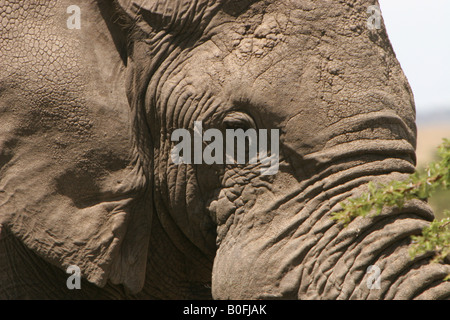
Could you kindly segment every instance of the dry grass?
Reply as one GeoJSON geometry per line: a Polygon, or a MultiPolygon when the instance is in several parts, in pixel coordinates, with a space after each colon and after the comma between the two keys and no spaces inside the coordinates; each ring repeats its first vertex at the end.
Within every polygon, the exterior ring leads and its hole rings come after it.
{"type": "MultiPolygon", "coordinates": [[[[450,139],[450,124],[441,124],[437,125],[424,125],[418,126],[417,162],[417,168],[425,168],[428,163],[436,159],[436,152],[437,148],[442,142],[443,138],[447,138],[450,139]]],[[[434,210],[437,218],[440,219],[443,217],[443,212],[445,209],[450,210],[450,191],[443,192],[439,192],[430,199],[430,203],[434,210]]]]}
{"type": "Polygon", "coordinates": [[[443,138],[447,138],[450,139],[450,124],[447,125],[443,124],[439,124],[435,125],[424,125],[418,126],[418,134],[417,153],[418,167],[425,167],[427,163],[436,159],[435,157],[437,148],[442,142],[443,138]]]}

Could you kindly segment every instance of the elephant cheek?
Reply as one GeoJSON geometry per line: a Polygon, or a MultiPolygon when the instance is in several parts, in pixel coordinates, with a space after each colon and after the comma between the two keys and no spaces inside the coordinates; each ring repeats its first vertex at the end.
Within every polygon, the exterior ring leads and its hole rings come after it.
{"type": "Polygon", "coordinates": [[[252,228],[248,234],[231,239],[225,239],[221,244],[217,252],[214,262],[212,277],[212,291],[214,299],[232,300],[239,299],[296,299],[300,280],[298,267],[293,270],[289,269],[294,265],[291,260],[292,256],[284,254],[288,248],[298,246],[297,241],[290,242],[284,241],[274,244],[272,236],[264,230],[256,230],[252,228]]]}
{"type": "Polygon", "coordinates": [[[257,299],[259,294],[254,288],[258,279],[253,279],[252,272],[258,272],[260,280],[264,290],[271,290],[271,288],[265,288],[263,282],[268,283],[274,283],[268,279],[262,279],[271,273],[263,273],[255,269],[255,261],[259,259],[256,254],[256,250],[250,250],[238,243],[235,243],[234,246],[223,246],[218,249],[213,268],[212,279],[212,293],[214,299],[228,300],[249,299],[257,299]]]}

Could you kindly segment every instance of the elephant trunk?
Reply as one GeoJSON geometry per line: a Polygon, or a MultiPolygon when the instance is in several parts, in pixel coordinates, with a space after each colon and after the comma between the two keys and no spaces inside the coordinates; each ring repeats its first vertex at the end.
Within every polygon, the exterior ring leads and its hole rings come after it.
{"type": "Polygon", "coordinates": [[[431,264],[431,253],[412,260],[408,253],[412,235],[418,235],[432,217],[432,213],[426,204],[419,201],[411,201],[403,209],[388,208],[378,217],[369,219],[359,218],[346,227],[336,226],[331,227],[304,257],[301,264],[301,270],[297,275],[301,280],[296,291],[298,298],[303,299],[414,299],[440,299],[450,296],[450,284],[442,281],[450,272],[450,267],[438,264],[431,264]]]}
{"type": "Polygon", "coordinates": [[[411,259],[408,252],[412,235],[418,235],[427,224],[434,218],[431,210],[425,202],[414,200],[407,202],[403,208],[385,208],[381,214],[373,218],[357,218],[346,227],[331,219],[330,214],[340,209],[340,203],[350,197],[357,196],[366,191],[368,182],[382,183],[405,179],[414,169],[414,149],[411,142],[404,139],[356,141],[341,143],[303,157],[302,166],[314,165],[319,173],[302,182],[297,189],[291,189],[289,194],[270,201],[270,205],[257,205],[240,217],[234,217],[235,223],[230,226],[220,242],[213,268],[213,298],[234,299],[439,299],[450,297],[450,283],[442,281],[450,272],[450,266],[430,263],[432,253],[411,259]]]}
{"type": "MultiPolygon", "coordinates": [[[[315,216],[322,218],[303,222],[300,229],[307,227],[307,231],[295,231],[304,241],[314,243],[310,248],[301,253],[297,264],[298,290],[291,291],[301,299],[440,299],[450,296],[450,283],[442,281],[450,272],[450,266],[430,263],[433,252],[413,259],[409,255],[412,235],[419,235],[423,229],[434,217],[430,208],[424,201],[414,200],[406,203],[403,208],[385,208],[381,214],[373,218],[358,218],[346,227],[330,222],[330,213],[340,209],[339,202],[346,198],[360,195],[367,190],[367,182],[386,183],[392,180],[402,180],[408,177],[407,149],[405,145],[403,157],[397,158],[388,157],[343,171],[336,170],[343,181],[335,177],[327,177],[336,187],[323,186],[325,195],[322,194],[318,197],[326,197],[320,208],[309,213],[310,217],[315,216]],[[344,182],[351,177],[350,182],[344,182]]],[[[288,272],[285,276],[290,279],[293,275],[288,272]]],[[[394,149],[399,150],[399,145],[397,145],[394,149]]],[[[385,143],[383,150],[387,151],[385,143]]]]}
{"type": "MultiPolygon", "coordinates": [[[[338,224],[330,218],[330,212],[337,210],[339,201],[353,191],[337,195],[328,194],[329,200],[321,203],[318,210],[310,210],[318,205],[313,200],[302,209],[288,223],[258,230],[258,226],[249,227],[247,235],[242,231],[235,233],[233,239],[225,238],[218,250],[213,271],[213,294],[214,298],[235,299],[403,299],[441,299],[450,297],[450,283],[442,281],[450,272],[450,266],[430,263],[432,253],[411,259],[408,252],[412,235],[418,235],[434,216],[426,203],[416,200],[407,202],[403,208],[386,208],[379,216],[372,218],[357,218],[346,227],[338,224]]],[[[365,189],[363,184],[355,189],[358,193],[365,189]]],[[[389,177],[398,179],[402,175],[394,174],[389,177]]],[[[277,223],[276,217],[271,223],[277,223]]]]}

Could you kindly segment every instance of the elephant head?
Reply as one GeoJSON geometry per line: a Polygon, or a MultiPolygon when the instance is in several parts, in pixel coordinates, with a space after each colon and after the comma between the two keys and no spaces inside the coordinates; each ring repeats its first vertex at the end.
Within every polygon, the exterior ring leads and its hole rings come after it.
{"type": "Polygon", "coordinates": [[[367,8],[377,1],[231,0],[132,0],[98,1],[80,7],[87,20],[85,29],[56,31],[63,21],[54,11],[69,5],[64,1],[57,1],[54,8],[33,7],[32,28],[20,31],[44,36],[30,48],[42,54],[38,60],[30,53],[21,63],[18,44],[3,53],[10,61],[0,79],[3,128],[0,180],[0,221],[10,233],[40,258],[58,267],[79,266],[85,278],[111,295],[160,298],[281,299],[444,298],[450,294],[450,284],[441,281],[449,272],[448,266],[431,264],[429,254],[412,261],[407,254],[410,235],[418,234],[433,216],[426,203],[410,201],[401,209],[386,209],[377,219],[356,219],[346,228],[329,218],[339,207],[340,202],[365,190],[368,182],[401,179],[414,171],[416,134],[413,96],[384,29],[367,29],[367,8]],[[278,166],[274,174],[264,174],[261,163],[175,163],[173,133],[180,128],[195,134],[199,122],[203,129],[225,134],[227,129],[274,130],[279,133],[278,166]],[[376,265],[381,271],[380,289],[367,286],[367,268],[376,265]],[[51,17],[55,30],[40,22],[43,17],[51,17]]]}

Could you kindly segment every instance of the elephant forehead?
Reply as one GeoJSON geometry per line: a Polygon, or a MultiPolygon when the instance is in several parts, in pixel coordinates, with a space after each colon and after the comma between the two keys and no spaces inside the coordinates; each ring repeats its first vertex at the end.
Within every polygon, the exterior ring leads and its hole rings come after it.
{"type": "Polygon", "coordinates": [[[299,51],[311,48],[311,40],[316,41],[321,39],[326,35],[334,34],[343,36],[350,39],[360,35],[365,28],[367,20],[367,7],[374,3],[370,1],[361,1],[357,3],[351,3],[347,1],[332,2],[328,1],[307,1],[284,0],[280,1],[256,1],[236,17],[229,17],[223,10],[212,21],[210,28],[217,36],[215,40],[224,44],[226,51],[231,52],[244,61],[254,57],[262,57],[267,54],[280,43],[289,42],[291,46],[296,46],[299,51]],[[219,32],[214,26],[218,26],[219,32]]]}
{"type": "MultiPolygon", "coordinates": [[[[203,39],[210,39],[214,46],[207,41],[196,47],[190,55],[190,59],[195,61],[195,68],[190,73],[215,73],[213,79],[220,78],[228,71],[245,80],[258,77],[274,66],[279,65],[281,61],[295,61],[298,71],[290,69],[298,74],[302,68],[300,64],[307,64],[310,57],[322,53],[315,51],[319,45],[327,42],[331,44],[328,51],[338,51],[340,46],[347,43],[336,38],[339,35],[350,38],[349,42],[354,51],[358,50],[361,45],[361,41],[352,42],[351,37],[356,35],[348,29],[351,24],[346,22],[357,19],[361,24],[365,21],[363,16],[359,17],[353,15],[345,4],[333,5],[331,14],[313,2],[303,1],[256,1],[250,8],[236,16],[230,17],[225,10],[218,13],[211,22],[203,39]],[[224,71],[216,72],[221,68],[220,64],[224,64],[224,71]],[[329,34],[336,33],[328,37],[323,37],[325,32],[329,34]],[[339,34],[335,35],[340,27],[339,34]]],[[[223,82],[221,78],[219,82],[223,82]]]]}
{"type": "Polygon", "coordinates": [[[220,83],[230,86],[229,92],[235,93],[245,91],[256,99],[273,99],[272,104],[278,104],[288,116],[298,112],[298,105],[314,105],[316,112],[320,107],[333,122],[360,113],[364,107],[369,111],[376,111],[386,107],[400,109],[396,106],[404,106],[401,110],[405,117],[411,114],[410,94],[399,89],[407,84],[384,31],[372,32],[365,27],[367,20],[367,7],[372,2],[366,1],[356,4],[344,1],[325,6],[319,1],[275,1],[270,4],[259,2],[236,19],[219,26],[211,39],[217,48],[209,51],[211,55],[219,56],[216,64],[207,61],[211,67],[217,69],[217,65],[223,65],[224,72],[218,72],[225,80],[220,83]],[[389,101],[384,103],[387,85],[398,86],[400,94],[390,94],[389,101]],[[294,109],[289,111],[288,104],[294,109]]]}
{"type": "Polygon", "coordinates": [[[236,58],[244,62],[253,57],[259,58],[268,54],[268,53],[285,39],[285,35],[283,33],[283,29],[279,21],[283,21],[288,18],[283,14],[268,13],[270,14],[264,14],[261,21],[255,24],[255,28],[252,30],[249,29],[249,25],[244,23],[239,25],[238,27],[231,31],[231,52],[236,58]]]}

